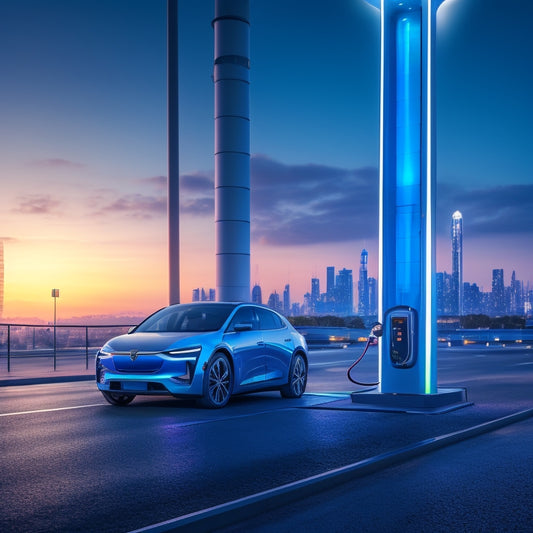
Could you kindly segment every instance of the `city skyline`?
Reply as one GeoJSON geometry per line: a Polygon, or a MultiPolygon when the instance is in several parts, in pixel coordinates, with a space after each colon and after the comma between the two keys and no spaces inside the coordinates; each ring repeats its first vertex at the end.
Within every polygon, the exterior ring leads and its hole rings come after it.
{"type": "MultiPolygon", "coordinates": [[[[251,302],[261,303],[283,312],[288,316],[332,314],[342,316],[377,316],[377,285],[380,280],[367,275],[368,252],[363,248],[361,257],[358,282],[352,278],[352,270],[343,267],[336,270],[335,266],[327,266],[322,277],[310,277],[307,282],[309,289],[300,299],[292,300],[290,284],[285,283],[282,299],[278,288],[266,292],[258,282],[251,289],[251,302]],[[345,297],[353,304],[350,312],[344,303],[340,308],[336,305],[339,299],[334,291],[339,289],[343,291],[349,286],[350,293],[345,297]],[[338,280],[348,273],[350,281],[339,288],[338,280]],[[326,291],[321,290],[325,278],[326,291]]],[[[492,316],[511,314],[530,317],[533,307],[533,284],[516,278],[516,270],[511,270],[509,284],[505,284],[505,276],[504,269],[491,269],[491,287],[487,289],[481,286],[474,280],[462,281],[464,303],[459,305],[459,291],[457,283],[460,276],[458,272],[453,272],[457,254],[462,255],[462,245],[458,251],[457,227],[458,221],[462,221],[461,213],[455,212],[452,217],[451,247],[452,265],[452,273],[436,272],[438,316],[465,316],[471,314],[486,314],[492,316]]],[[[191,301],[215,300],[215,289],[194,288],[191,301]]]]}
{"type": "MultiPolygon", "coordinates": [[[[95,314],[147,314],[168,302],[166,203],[166,2],[154,0],[36,1],[0,1],[0,60],[5,78],[0,89],[0,177],[4,189],[0,203],[0,236],[4,243],[5,268],[4,317],[52,318],[51,288],[59,287],[58,318],[95,314]]],[[[377,180],[379,112],[379,13],[363,0],[322,2],[255,1],[251,7],[252,242],[251,247],[251,283],[259,282],[266,294],[289,283],[294,296],[310,291],[307,282],[333,264],[357,273],[361,248],[377,259],[377,180]]],[[[458,209],[465,217],[463,278],[491,288],[493,269],[515,270],[519,279],[531,281],[533,162],[527,125],[533,120],[533,49],[528,29],[533,21],[533,2],[512,0],[504,11],[496,0],[448,0],[440,10],[437,31],[437,271],[452,271],[449,244],[449,218],[458,209]]],[[[182,300],[190,300],[193,288],[215,286],[213,186],[213,2],[180,1],[180,120],[182,300]]],[[[377,260],[369,260],[368,275],[377,278],[377,260]]]]}

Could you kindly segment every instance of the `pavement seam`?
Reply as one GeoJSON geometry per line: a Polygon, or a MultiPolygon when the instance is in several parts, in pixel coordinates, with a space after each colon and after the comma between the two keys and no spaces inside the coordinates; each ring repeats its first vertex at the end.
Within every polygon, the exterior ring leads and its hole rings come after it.
{"type": "Polygon", "coordinates": [[[193,531],[197,533],[213,531],[248,519],[260,513],[274,509],[339,485],[447,446],[472,438],[533,417],[533,409],[528,409],[461,430],[428,439],[348,465],[248,496],[129,532],[130,533],[158,533],[176,531],[193,531]]]}

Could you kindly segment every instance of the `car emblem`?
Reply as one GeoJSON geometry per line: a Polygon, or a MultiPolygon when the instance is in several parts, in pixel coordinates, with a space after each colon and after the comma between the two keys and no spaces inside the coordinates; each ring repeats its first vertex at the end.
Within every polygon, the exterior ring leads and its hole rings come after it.
{"type": "Polygon", "coordinates": [[[134,361],[137,359],[138,355],[138,350],[131,350],[130,353],[130,358],[133,362],[134,361]]]}

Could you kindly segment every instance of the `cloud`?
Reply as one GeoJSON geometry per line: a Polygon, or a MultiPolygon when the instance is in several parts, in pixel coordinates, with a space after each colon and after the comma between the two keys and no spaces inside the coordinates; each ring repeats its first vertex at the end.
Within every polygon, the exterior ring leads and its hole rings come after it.
{"type": "Polygon", "coordinates": [[[154,177],[142,178],[137,180],[138,183],[149,185],[149,186],[162,193],[166,193],[167,189],[167,176],[152,176],[154,177]]]}
{"type": "Polygon", "coordinates": [[[209,173],[196,172],[198,173],[184,174],[180,176],[180,213],[195,216],[205,216],[213,219],[214,215],[214,176],[209,173]]]}
{"type": "Polygon", "coordinates": [[[72,169],[77,168],[83,168],[87,165],[80,163],[60,158],[47,158],[45,159],[36,159],[30,162],[30,165],[35,166],[50,168],[68,168],[72,169]]]}
{"type": "MultiPolygon", "coordinates": [[[[251,159],[251,227],[252,239],[266,244],[283,246],[348,241],[376,237],[378,229],[378,171],[374,168],[346,169],[316,164],[288,165],[263,155],[253,155],[251,159]]],[[[214,217],[214,178],[212,174],[199,172],[180,176],[181,214],[214,217]]]]}
{"type": "Polygon", "coordinates": [[[466,189],[456,184],[444,183],[439,185],[438,195],[437,199],[439,218],[437,225],[439,233],[449,233],[452,213],[458,209],[462,214],[464,233],[470,237],[509,234],[518,234],[531,233],[533,226],[533,185],[519,185],[513,184],[483,189],[466,189]]]}
{"type": "MultiPolygon", "coordinates": [[[[251,157],[251,231],[253,240],[267,245],[290,246],[373,239],[378,238],[378,170],[374,167],[348,169],[324,165],[310,164],[289,165],[257,153],[251,157]]],[[[465,235],[485,237],[495,234],[517,234],[530,232],[533,227],[533,185],[506,185],[485,189],[467,189],[460,184],[438,181],[437,206],[437,232],[441,237],[449,238],[451,214],[458,209],[463,213],[465,235]]],[[[214,218],[214,175],[208,171],[180,175],[180,209],[182,215],[214,218]]],[[[106,204],[104,211],[127,212],[137,217],[163,216],[166,212],[166,202],[164,198],[147,195],[126,195],[107,202],[98,201],[106,204]]],[[[143,179],[143,183],[154,184],[160,189],[166,188],[166,176],[158,176],[143,179]]]]}
{"type": "Polygon", "coordinates": [[[180,175],[180,189],[189,192],[200,193],[206,195],[213,194],[214,186],[214,178],[211,174],[197,172],[199,173],[187,174],[180,175]]]}
{"type": "MultiPolygon", "coordinates": [[[[99,214],[113,214],[124,215],[135,218],[148,219],[158,216],[162,216],[166,215],[167,203],[166,197],[158,197],[140,194],[131,194],[119,196],[113,200],[108,200],[99,210],[99,214]]],[[[100,196],[100,203],[102,203],[102,199],[100,196]]]]}
{"type": "Polygon", "coordinates": [[[359,239],[376,238],[378,231],[378,172],[376,168],[368,167],[349,169],[314,164],[294,165],[286,165],[263,155],[254,155],[251,162],[252,182],[252,233],[254,240],[273,245],[296,245],[351,241],[359,239]]]}
{"type": "Polygon", "coordinates": [[[213,219],[214,209],[214,198],[204,197],[202,198],[194,198],[186,200],[182,200],[180,203],[180,213],[198,216],[206,216],[213,219]]]}
{"type": "Polygon", "coordinates": [[[12,208],[11,211],[17,213],[33,215],[52,214],[58,214],[58,209],[62,203],[48,195],[27,195],[22,197],[18,197],[17,200],[18,205],[12,208]]]}

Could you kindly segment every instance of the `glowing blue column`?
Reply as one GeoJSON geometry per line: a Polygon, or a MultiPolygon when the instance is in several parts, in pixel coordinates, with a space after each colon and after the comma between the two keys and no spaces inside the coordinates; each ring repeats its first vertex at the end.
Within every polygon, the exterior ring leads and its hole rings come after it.
{"type": "Polygon", "coordinates": [[[380,350],[380,386],[383,393],[432,394],[437,393],[435,275],[435,135],[433,85],[433,61],[435,40],[436,10],[443,0],[367,0],[381,11],[380,182],[380,229],[379,316],[384,325],[384,333],[380,350]],[[409,313],[413,324],[408,334],[413,357],[405,364],[394,364],[392,354],[397,329],[394,328],[391,309],[409,313]]]}

